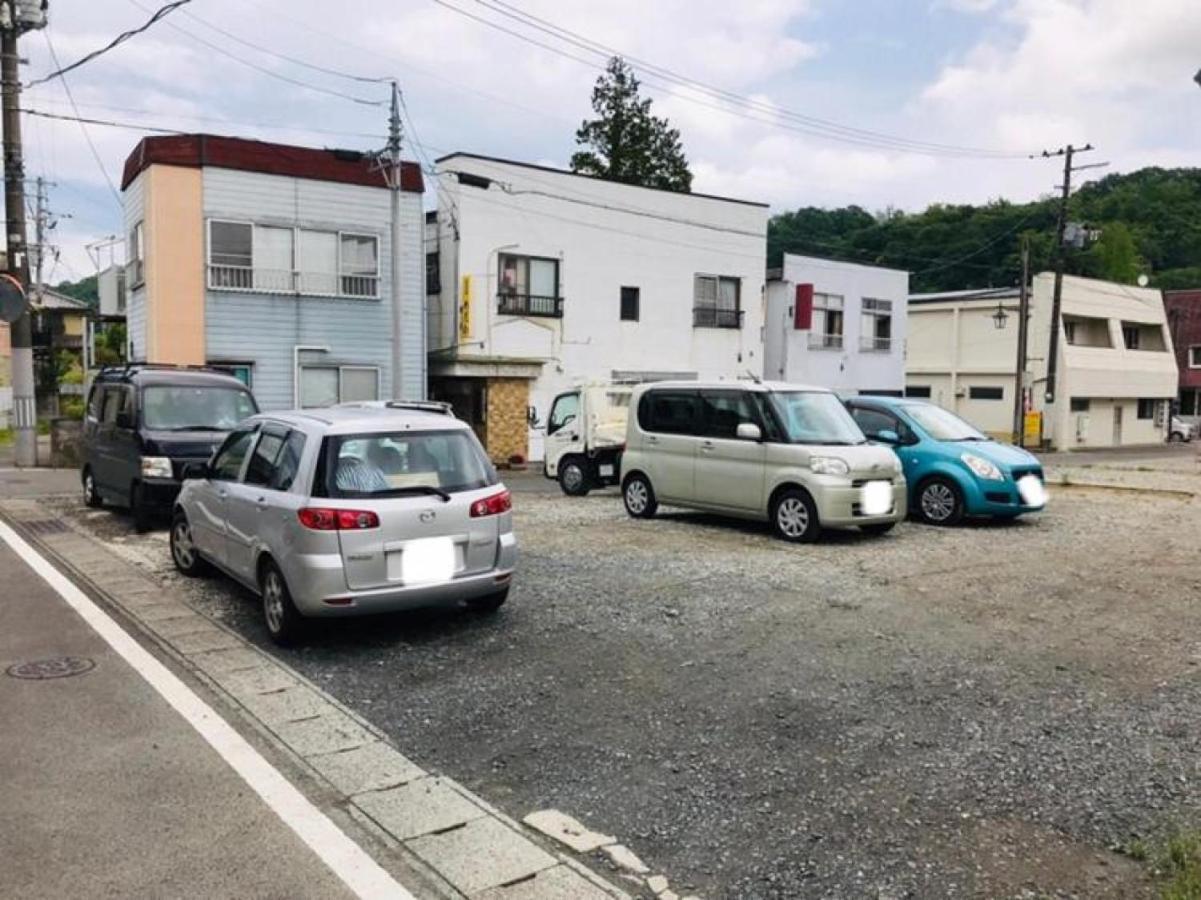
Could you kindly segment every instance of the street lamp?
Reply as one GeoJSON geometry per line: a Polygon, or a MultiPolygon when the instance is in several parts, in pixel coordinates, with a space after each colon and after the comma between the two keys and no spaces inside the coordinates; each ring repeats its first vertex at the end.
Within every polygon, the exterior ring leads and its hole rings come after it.
{"type": "Polygon", "coordinates": [[[1001,330],[1005,328],[1008,320],[1008,315],[1004,309],[1001,301],[999,301],[996,310],[991,317],[994,323],[996,329],[1001,330]]]}

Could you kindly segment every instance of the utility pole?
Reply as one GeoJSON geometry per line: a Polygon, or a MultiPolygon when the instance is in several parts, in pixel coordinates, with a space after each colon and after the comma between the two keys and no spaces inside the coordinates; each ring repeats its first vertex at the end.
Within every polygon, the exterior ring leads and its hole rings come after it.
{"type": "MultiPolygon", "coordinates": [[[[29,262],[27,252],[24,170],[20,120],[20,83],[18,39],[19,32],[45,25],[45,10],[22,9],[12,0],[1,0],[0,5],[0,101],[3,132],[3,152],[8,273],[17,279],[23,288],[29,285],[29,262]]],[[[15,463],[21,467],[31,467],[37,464],[37,416],[33,359],[31,314],[28,308],[11,326],[15,442],[15,463]]]]}
{"type": "Polygon", "coordinates": [[[1024,427],[1025,399],[1024,386],[1027,361],[1028,325],[1029,315],[1029,239],[1024,234],[1021,240],[1021,278],[1019,298],[1018,333],[1015,384],[1014,419],[1013,427],[1015,442],[1018,446],[1024,446],[1024,427]]]}
{"type": "MultiPolygon", "coordinates": [[[[392,93],[389,123],[389,138],[386,150],[385,176],[391,192],[391,260],[392,350],[392,394],[394,399],[424,399],[425,393],[424,381],[416,390],[402,376],[404,361],[403,341],[405,330],[402,289],[403,280],[400,276],[403,255],[402,236],[402,160],[401,156],[402,136],[399,85],[394,79],[391,84],[392,93]]],[[[424,375],[425,342],[424,333],[424,317],[421,323],[422,343],[422,371],[424,375]]]]}
{"type": "Polygon", "coordinates": [[[1043,151],[1042,156],[1047,159],[1056,156],[1064,156],[1064,173],[1057,219],[1055,242],[1055,270],[1048,351],[1045,402],[1048,407],[1056,402],[1056,381],[1058,357],[1058,340],[1060,329],[1062,286],[1066,257],[1064,250],[1064,236],[1067,219],[1067,211],[1071,188],[1072,161],[1075,154],[1093,150],[1092,144],[1076,147],[1070,145],[1055,151],[1043,151]]]}

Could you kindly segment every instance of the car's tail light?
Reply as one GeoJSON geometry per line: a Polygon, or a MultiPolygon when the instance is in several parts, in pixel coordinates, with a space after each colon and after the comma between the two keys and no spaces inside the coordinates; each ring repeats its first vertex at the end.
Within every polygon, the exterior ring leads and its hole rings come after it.
{"type": "Polygon", "coordinates": [[[470,517],[475,518],[500,514],[508,511],[512,508],[511,493],[507,489],[491,496],[477,500],[470,506],[470,517]]]}
{"type": "Polygon", "coordinates": [[[326,531],[371,529],[379,527],[379,518],[374,512],[358,510],[323,508],[303,508],[298,511],[298,518],[303,526],[312,530],[326,531]]]}

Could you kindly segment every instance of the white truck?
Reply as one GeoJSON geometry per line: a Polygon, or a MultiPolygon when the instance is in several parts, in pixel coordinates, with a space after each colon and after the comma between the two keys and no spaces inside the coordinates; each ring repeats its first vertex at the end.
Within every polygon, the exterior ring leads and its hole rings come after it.
{"type": "Polygon", "coordinates": [[[544,449],[544,473],[546,477],[558,481],[564,493],[573,496],[583,496],[595,488],[617,484],[620,473],[620,458],[625,446],[627,422],[632,388],[624,385],[604,384],[586,384],[560,394],[554,398],[547,422],[544,449]]]}

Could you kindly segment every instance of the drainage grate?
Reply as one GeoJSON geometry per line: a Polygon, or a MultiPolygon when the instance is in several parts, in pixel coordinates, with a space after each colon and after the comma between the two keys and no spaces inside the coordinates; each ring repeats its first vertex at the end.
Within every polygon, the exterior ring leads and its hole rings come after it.
{"type": "Polygon", "coordinates": [[[11,665],[5,673],[14,678],[33,680],[42,680],[74,676],[85,673],[94,668],[95,663],[92,659],[81,657],[60,657],[11,665]]]}
{"type": "Polygon", "coordinates": [[[41,535],[60,534],[68,531],[66,526],[60,519],[43,519],[39,520],[29,520],[22,522],[23,526],[36,535],[41,535]]]}

